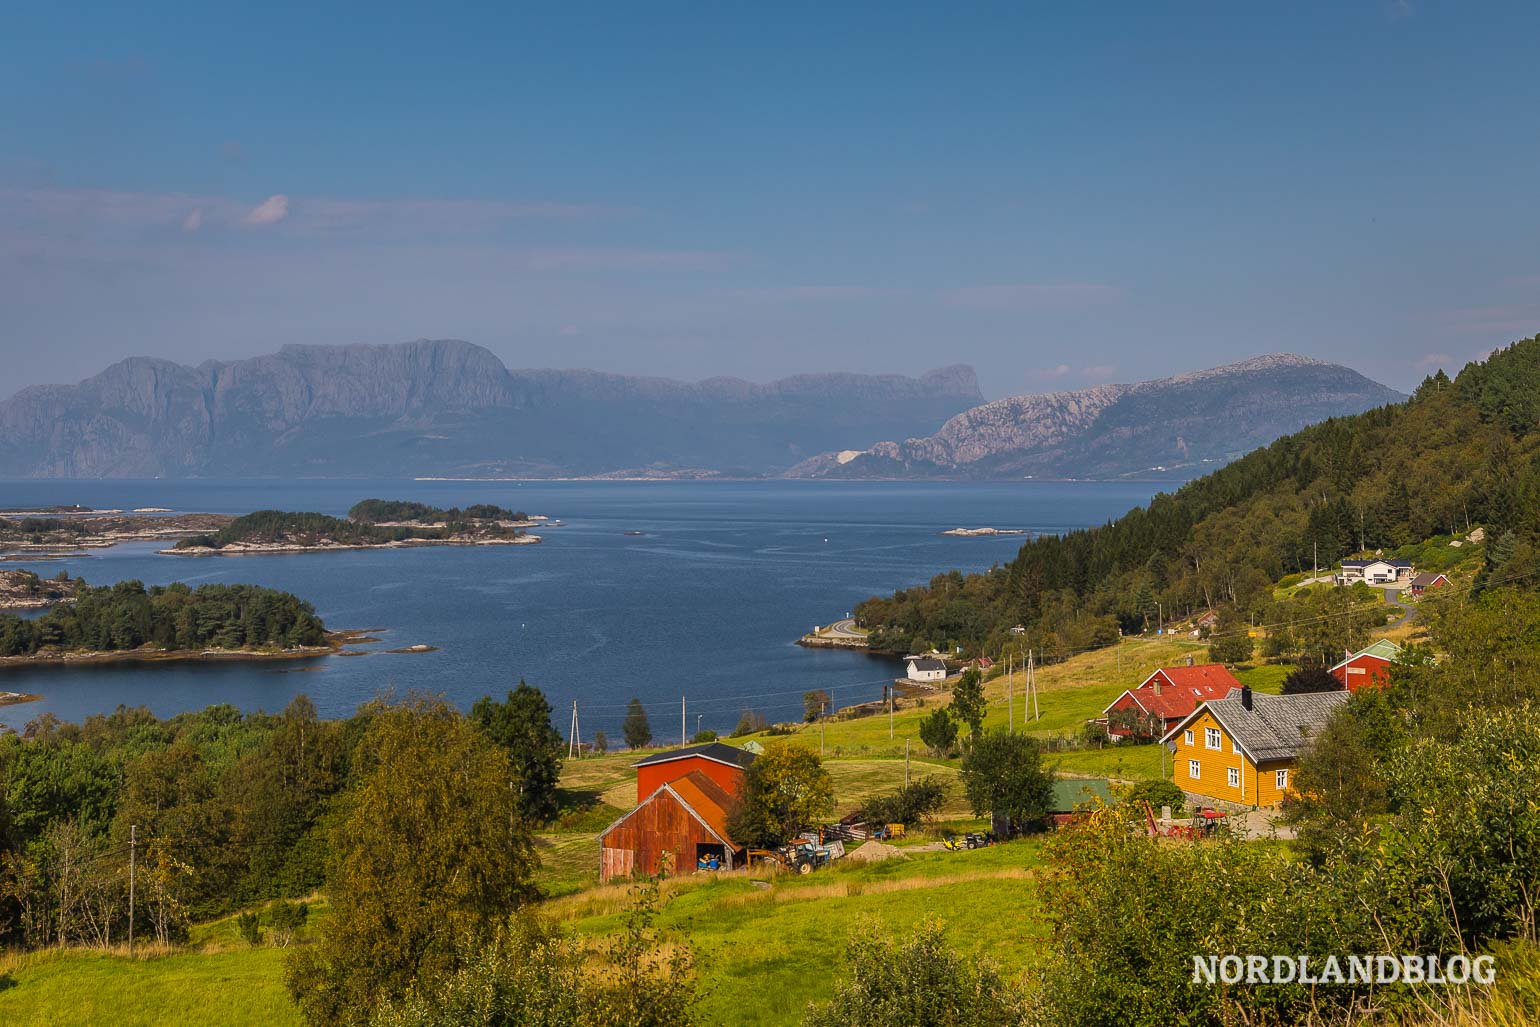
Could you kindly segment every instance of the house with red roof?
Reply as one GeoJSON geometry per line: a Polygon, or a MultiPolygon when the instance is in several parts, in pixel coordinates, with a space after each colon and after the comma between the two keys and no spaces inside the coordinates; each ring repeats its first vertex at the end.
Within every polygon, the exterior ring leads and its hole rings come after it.
{"type": "Polygon", "coordinates": [[[1222,663],[1203,664],[1158,668],[1136,688],[1125,691],[1104,709],[1102,717],[1110,736],[1119,740],[1136,736],[1160,737],[1174,725],[1187,717],[1203,702],[1224,697],[1233,689],[1241,688],[1241,683],[1222,663]]]}

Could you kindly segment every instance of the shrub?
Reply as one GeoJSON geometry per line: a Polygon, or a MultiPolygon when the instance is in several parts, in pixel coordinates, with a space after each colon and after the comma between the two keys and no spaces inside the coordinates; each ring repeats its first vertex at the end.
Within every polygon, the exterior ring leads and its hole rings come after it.
{"type": "Polygon", "coordinates": [[[847,949],[851,975],[837,984],[835,996],[829,1003],[809,1006],[803,1027],[843,1027],[847,1024],[861,1024],[867,1027],[909,1027],[920,1024],[943,1024],[961,1027],[1020,1024],[1022,999],[1008,988],[994,967],[963,956],[946,944],[941,923],[930,920],[905,942],[868,936],[852,936],[847,949]]]}
{"type": "Polygon", "coordinates": [[[264,933],[260,925],[260,914],[254,911],[240,913],[236,919],[236,926],[239,933],[249,946],[256,947],[261,945],[264,939],[264,933]]]}
{"type": "Polygon", "coordinates": [[[278,900],[271,904],[268,910],[268,916],[273,943],[284,948],[291,943],[302,928],[308,918],[309,908],[306,903],[278,900]]]}
{"type": "Polygon", "coordinates": [[[1158,815],[1163,806],[1170,806],[1173,816],[1179,815],[1185,804],[1185,796],[1182,790],[1172,782],[1161,780],[1146,780],[1138,783],[1129,791],[1127,798],[1131,803],[1148,802],[1158,815]]]}
{"type": "Polygon", "coordinates": [[[914,826],[927,817],[940,811],[947,798],[946,784],[940,777],[927,776],[888,795],[874,797],[863,806],[861,813],[863,819],[869,823],[902,823],[906,826],[914,826]]]}

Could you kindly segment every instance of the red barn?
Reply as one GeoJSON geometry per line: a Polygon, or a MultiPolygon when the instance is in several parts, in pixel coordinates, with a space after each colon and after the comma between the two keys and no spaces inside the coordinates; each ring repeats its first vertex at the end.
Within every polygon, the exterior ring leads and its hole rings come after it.
{"type": "Polygon", "coordinates": [[[1383,686],[1389,682],[1391,665],[1402,650],[1394,642],[1382,639],[1356,654],[1351,654],[1328,671],[1350,692],[1366,686],[1383,686]]]}
{"type": "Polygon", "coordinates": [[[1102,711],[1110,734],[1121,739],[1134,733],[1127,727],[1114,724],[1114,714],[1127,711],[1149,720],[1155,737],[1160,737],[1176,723],[1190,715],[1199,704],[1207,700],[1224,698],[1230,691],[1241,687],[1241,682],[1222,663],[1158,668],[1137,688],[1125,691],[1102,711]]]}
{"type": "Polygon", "coordinates": [[[728,832],[727,817],[735,796],[699,770],[691,770],[682,776],[666,781],[634,809],[602,832],[600,882],[637,875],[660,875],[694,871],[698,861],[715,857],[725,870],[742,864],[744,848],[733,843],[728,832]]]}
{"type": "Polygon", "coordinates": [[[701,773],[733,796],[740,794],[744,772],[754,758],[754,754],[740,748],[719,742],[711,742],[656,754],[634,764],[637,771],[637,802],[641,803],[663,785],[686,776],[693,772],[701,773]]]}

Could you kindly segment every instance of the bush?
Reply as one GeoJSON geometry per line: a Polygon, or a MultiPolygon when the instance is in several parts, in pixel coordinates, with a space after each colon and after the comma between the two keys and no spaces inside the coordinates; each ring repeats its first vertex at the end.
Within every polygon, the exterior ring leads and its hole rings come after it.
{"type": "Polygon", "coordinates": [[[718,735],[716,731],[709,729],[704,729],[696,733],[691,739],[692,744],[704,744],[718,740],[718,735]]]}
{"type": "Polygon", "coordinates": [[[1127,798],[1130,803],[1148,802],[1158,816],[1163,806],[1170,806],[1173,816],[1177,816],[1184,807],[1186,799],[1182,790],[1172,782],[1161,780],[1147,780],[1137,783],[1129,792],[1127,798]]]}
{"type": "Polygon", "coordinates": [[[291,943],[302,928],[308,918],[309,908],[305,903],[280,900],[271,904],[268,910],[268,916],[273,942],[280,947],[285,947],[291,943]]]}
{"type": "Polygon", "coordinates": [[[941,810],[947,798],[946,784],[940,777],[927,776],[888,795],[875,797],[864,805],[861,812],[862,819],[869,823],[885,824],[892,823],[902,823],[907,827],[911,827],[941,810]]]}
{"type": "Polygon", "coordinates": [[[945,1024],[954,1027],[980,1027],[1021,1023],[1022,999],[1010,990],[993,966],[963,956],[945,943],[941,923],[930,920],[905,942],[859,935],[851,938],[847,951],[851,975],[837,984],[835,996],[828,1004],[810,1006],[803,1022],[805,1027],[844,1027],[848,1024],[861,1024],[867,1027],[910,1027],[922,1024],[945,1024]]]}
{"type": "Polygon", "coordinates": [[[934,756],[947,756],[953,751],[958,735],[958,727],[947,708],[939,707],[920,721],[920,738],[934,756]]]}
{"type": "Polygon", "coordinates": [[[764,731],[768,725],[767,719],[761,712],[745,709],[741,715],[740,719],[732,732],[730,737],[739,737],[764,731]]]}
{"type": "Polygon", "coordinates": [[[261,945],[264,939],[264,934],[260,925],[260,914],[255,911],[240,913],[236,919],[236,926],[239,933],[249,946],[256,947],[261,945]]]}

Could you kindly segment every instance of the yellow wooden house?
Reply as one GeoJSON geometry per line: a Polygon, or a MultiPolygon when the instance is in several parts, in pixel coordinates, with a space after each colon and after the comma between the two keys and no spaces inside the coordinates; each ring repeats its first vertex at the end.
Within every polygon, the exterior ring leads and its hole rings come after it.
{"type": "Polygon", "coordinates": [[[1225,698],[1205,701],[1161,739],[1174,756],[1173,783],[1192,795],[1230,805],[1256,807],[1277,805],[1288,790],[1301,752],[1324,727],[1335,710],[1350,697],[1346,691],[1289,695],[1256,694],[1248,687],[1231,690],[1225,698]]]}

